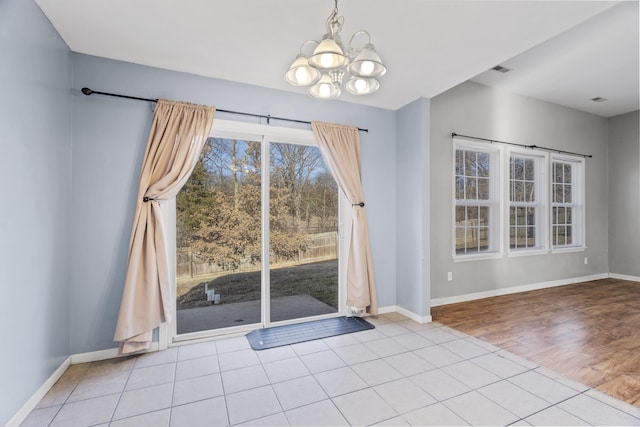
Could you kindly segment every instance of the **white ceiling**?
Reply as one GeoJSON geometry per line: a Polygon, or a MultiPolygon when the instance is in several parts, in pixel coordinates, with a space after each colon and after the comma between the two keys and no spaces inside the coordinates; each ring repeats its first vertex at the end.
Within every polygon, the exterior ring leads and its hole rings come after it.
{"type": "MultiPolygon", "coordinates": [[[[342,37],[346,45],[354,31],[364,29],[370,32],[372,40],[388,69],[379,92],[371,96],[355,97],[343,91],[342,100],[395,110],[420,97],[430,98],[460,83],[473,78],[478,82],[605,116],[638,110],[638,2],[582,1],[498,1],[340,0],[339,10],[345,21],[342,37]],[[484,72],[498,63],[514,70],[507,74],[484,72]],[[598,104],[584,101],[597,96],[608,98],[607,102],[598,104]]],[[[84,0],[35,0],[71,49],[76,52],[272,88],[303,93],[303,89],[289,87],[282,77],[305,40],[320,39],[325,29],[325,20],[334,7],[331,0],[138,0],[88,1],[84,0]]]]}
{"type": "Polygon", "coordinates": [[[569,30],[519,55],[500,64],[512,71],[504,74],[489,69],[471,80],[535,98],[604,116],[609,117],[639,109],[639,21],[638,2],[626,2],[604,12],[569,30]],[[605,98],[609,101],[597,103],[590,100],[596,97],[605,98]]]}

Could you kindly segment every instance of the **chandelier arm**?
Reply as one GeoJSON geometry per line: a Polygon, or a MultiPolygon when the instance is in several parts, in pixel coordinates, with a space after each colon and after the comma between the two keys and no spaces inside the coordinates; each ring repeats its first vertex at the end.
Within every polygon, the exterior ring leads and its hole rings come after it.
{"type": "Polygon", "coordinates": [[[308,44],[311,43],[315,44],[316,46],[320,43],[314,40],[308,40],[304,42],[303,42],[300,47],[299,53],[302,54],[303,52],[304,47],[308,44]]]}
{"type": "Polygon", "coordinates": [[[360,34],[366,34],[368,38],[368,42],[367,43],[371,44],[371,37],[368,31],[364,30],[359,30],[352,35],[349,42],[348,49],[349,51],[354,50],[355,50],[352,46],[353,41],[357,35],[358,36],[360,34]]]}

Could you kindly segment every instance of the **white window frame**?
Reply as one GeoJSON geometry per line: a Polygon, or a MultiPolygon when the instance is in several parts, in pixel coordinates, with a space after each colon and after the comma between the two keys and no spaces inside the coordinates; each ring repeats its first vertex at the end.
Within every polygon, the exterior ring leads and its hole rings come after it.
{"type": "Polygon", "coordinates": [[[452,217],[453,222],[452,233],[452,254],[454,262],[501,258],[504,254],[503,229],[504,214],[503,203],[503,185],[502,181],[503,148],[498,145],[489,145],[458,138],[454,138],[453,145],[452,196],[452,217]],[[473,199],[467,200],[456,198],[456,150],[462,150],[486,153],[490,155],[489,188],[489,198],[485,203],[473,199]],[[457,206],[486,206],[490,208],[489,223],[489,247],[487,251],[462,254],[456,253],[456,226],[455,222],[457,206]]]}
{"type": "Polygon", "coordinates": [[[552,154],[549,164],[549,188],[550,194],[549,198],[550,202],[549,214],[549,236],[552,253],[560,253],[582,251],[586,249],[586,223],[585,218],[586,206],[585,189],[586,191],[585,170],[585,159],[581,157],[557,154],[552,154]],[[553,170],[555,161],[571,165],[571,179],[572,201],[570,204],[554,202],[553,199],[554,189],[553,170]],[[554,207],[561,207],[563,206],[572,208],[572,243],[569,245],[553,245],[554,220],[553,215],[554,207]]]}
{"type": "Polygon", "coordinates": [[[507,250],[507,255],[511,257],[544,254],[549,253],[549,233],[548,223],[549,217],[547,213],[548,199],[548,173],[549,157],[548,153],[540,152],[517,148],[509,148],[505,157],[504,171],[503,175],[506,184],[504,196],[505,202],[505,247],[507,250]],[[535,193],[536,197],[534,202],[519,202],[511,201],[511,157],[529,159],[534,161],[534,179],[535,193]],[[535,220],[535,237],[536,245],[532,247],[516,248],[511,248],[510,236],[511,228],[511,217],[510,213],[511,207],[532,207],[536,209],[535,220]]]}
{"type": "Polygon", "coordinates": [[[451,237],[453,262],[458,262],[500,258],[504,256],[512,257],[584,251],[586,246],[586,162],[584,157],[567,154],[552,154],[542,151],[508,147],[499,143],[486,144],[461,137],[453,137],[452,152],[452,170],[451,237]],[[533,205],[537,207],[536,218],[536,246],[529,248],[510,248],[510,207],[520,205],[511,203],[509,190],[510,182],[510,160],[512,156],[532,158],[536,163],[536,193],[539,197],[533,205]],[[491,195],[488,202],[479,204],[477,200],[456,200],[456,151],[460,149],[487,153],[491,155],[490,187],[491,195]],[[456,206],[492,206],[489,223],[491,247],[488,251],[456,254],[456,206]],[[553,169],[555,161],[572,164],[572,201],[570,205],[553,202],[553,169]],[[572,243],[568,245],[553,245],[553,208],[562,205],[572,208],[572,243]]]}

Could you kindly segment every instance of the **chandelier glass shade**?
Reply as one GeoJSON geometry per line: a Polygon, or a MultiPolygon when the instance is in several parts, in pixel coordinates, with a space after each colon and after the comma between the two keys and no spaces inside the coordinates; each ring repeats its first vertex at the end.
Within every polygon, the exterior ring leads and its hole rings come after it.
{"type": "Polygon", "coordinates": [[[344,18],[338,15],[337,0],[335,0],[335,8],[327,20],[327,32],[322,38],[320,42],[310,40],[303,43],[298,54],[285,75],[285,81],[295,87],[308,87],[308,94],[314,98],[323,99],[334,99],[340,96],[343,79],[347,76],[348,80],[344,88],[353,95],[368,95],[377,92],[381,86],[378,79],[386,73],[386,68],[371,42],[369,32],[362,30],[354,33],[349,42],[349,48],[345,51],[339,34],[344,22],[344,18]],[[360,51],[353,47],[355,37],[362,34],[368,36],[368,41],[360,51]],[[308,58],[302,52],[305,46],[310,43],[317,45],[308,58]]]}
{"type": "Polygon", "coordinates": [[[307,58],[303,54],[298,54],[295,60],[286,74],[285,79],[288,83],[294,86],[308,86],[317,82],[320,78],[320,72],[316,69],[309,66],[307,58]]]}
{"type": "Polygon", "coordinates": [[[342,93],[338,85],[335,85],[331,78],[328,74],[324,74],[317,83],[312,85],[309,89],[309,95],[315,98],[324,99],[333,99],[338,97],[342,93]]]}
{"type": "Polygon", "coordinates": [[[308,63],[310,66],[323,71],[339,69],[344,68],[348,63],[348,58],[346,57],[341,45],[339,36],[330,34],[326,34],[315,49],[312,56],[309,58],[308,63]]]}

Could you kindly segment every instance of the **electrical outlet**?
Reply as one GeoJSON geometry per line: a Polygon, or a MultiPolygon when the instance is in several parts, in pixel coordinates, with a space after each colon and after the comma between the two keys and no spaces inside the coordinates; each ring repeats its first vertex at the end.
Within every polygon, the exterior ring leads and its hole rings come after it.
{"type": "Polygon", "coordinates": [[[452,272],[448,272],[447,275],[447,279],[448,281],[452,281],[452,272]]]}
{"type": "Polygon", "coordinates": [[[588,258],[586,257],[584,257],[584,264],[587,265],[588,263],[588,258]]]}

